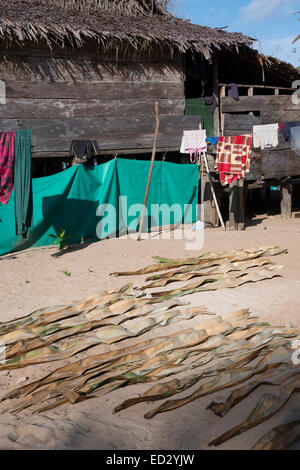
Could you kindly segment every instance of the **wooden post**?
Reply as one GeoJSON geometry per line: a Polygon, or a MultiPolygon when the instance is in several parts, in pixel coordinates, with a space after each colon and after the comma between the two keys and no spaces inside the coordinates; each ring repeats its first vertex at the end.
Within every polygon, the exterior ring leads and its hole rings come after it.
{"type": "MultiPolygon", "coordinates": [[[[254,89],[255,88],[252,87],[248,88],[248,96],[254,96],[254,89]]],[[[249,112],[249,115],[253,115],[253,112],[249,112]]]]}
{"type": "Polygon", "coordinates": [[[220,118],[221,136],[225,135],[224,134],[224,115],[223,111],[222,98],[226,96],[226,90],[225,86],[222,86],[220,89],[220,95],[219,99],[220,103],[220,118]]]}
{"type": "Polygon", "coordinates": [[[243,178],[238,180],[238,226],[238,230],[242,231],[245,230],[245,208],[244,187],[244,180],[243,178]]]}
{"type": "MultiPolygon", "coordinates": [[[[217,54],[214,54],[213,61],[213,93],[216,99],[219,101],[219,84],[218,77],[219,73],[218,58],[217,54]]],[[[214,135],[219,137],[220,133],[220,127],[219,108],[220,104],[218,101],[218,105],[214,112],[214,135]]]]}
{"type": "Polygon", "coordinates": [[[229,231],[241,230],[245,230],[245,212],[244,205],[245,207],[244,200],[244,179],[240,179],[238,180],[234,180],[229,186],[229,231]]]}
{"type": "Polygon", "coordinates": [[[237,191],[238,187],[238,182],[239,181],[235,180],[229,184],[229,231],[233,231],[237,230],[237,223],[236,225],[237,217],[238,197],[237,191]]]}
{"type": "Polygon", "coordinates": [[[290,183],[286,183],[281,185],[281,217],[284,219],[291,219],[292,217],[292,186],[290,183]]]}
{"type": "MultiPolygon", "coordinates": [[[[216,227],[219,226],[219,218],[216,206],[211,189],[211,188],[208,175],[207,172],[204,176],[204,212],[205,216],[204,217],[204,222],[208,224],[216,227]]],[[[220,192],[216,190],[216,196],[219,206],[220,204],[220,192]]]]}
{"type": "Polygon", "coordinates": [[[152,173],[154,164],[157,145],[157,142],[159,130],[159,112],[158,103],[156,100],[155,104],[155,108],[156,122],[154,140],[150,167],[148,177],[144,200],[143,208],[140,221],[139,227],[138,236],[137,240],[140,241],[141,239],[141,235],[144,218],[147,201],[150,186],[152,173]]]}

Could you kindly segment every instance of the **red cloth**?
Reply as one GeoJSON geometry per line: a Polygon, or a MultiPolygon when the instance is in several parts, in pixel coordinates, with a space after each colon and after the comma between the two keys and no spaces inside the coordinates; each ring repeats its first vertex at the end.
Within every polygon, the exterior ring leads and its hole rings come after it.
{"type": "Polygon", "coordinates": [[[0,203],[7,204],[11,195],[13,187],[14,181],[14,148],[15,132],[10,131],[8,132],[0,133],[0,203]]]}
{"type": "Polygon", "coordinates": [[[252,137],[247,135],[243,135],[239,136],[220,136],[217,149],[217,155],[215,163],[215,168],[219,173],[220,181],[223,186],[230,183],[235,180],[244,177],[246,173],[250,171],[250,163],[252,143],[252,137]]]}

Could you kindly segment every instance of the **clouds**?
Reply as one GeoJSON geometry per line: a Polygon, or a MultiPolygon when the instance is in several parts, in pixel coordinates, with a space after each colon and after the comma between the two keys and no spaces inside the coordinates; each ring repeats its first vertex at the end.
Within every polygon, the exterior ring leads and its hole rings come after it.
{"type": "Polygon", "coordinates": [[[249,4],[239,10],[241,20],[247,22],[251,22],[260,21],[264,19],[270,19],[270,17],[279,16],[286,12],[292,13],[293,11],[294,0],[252,0],[249,4]]]}

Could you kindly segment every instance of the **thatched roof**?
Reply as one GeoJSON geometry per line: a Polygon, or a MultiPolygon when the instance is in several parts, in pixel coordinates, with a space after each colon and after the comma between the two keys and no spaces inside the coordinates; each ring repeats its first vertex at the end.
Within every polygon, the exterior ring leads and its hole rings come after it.
{"type": "Polygon", "coordinates": [[[166,3],[162,0],[42,0],[47,4],[53,3],[66,10],[76,12],[80,11],[84,13],[94,14],[94,12],[100,11],[113,14],[118,13],[131,16],[132,15],[150,15],[155,14],[162,15],[168,15],[167,10],[162,6],[166,3]]]}
{"type": "Polygon", "coordinates": [[[300,78],[300,70],[295,67],[290,63],[283,61],[271,56],[267,56],[265,57],[266,61],[266,65],[268,69],[277,74],[282,75],[287,78],[291,81],[299,80],[300,78]]]}
{"type": "Polygon", "coordinates": [[[188,51],[201,53],[209,60],[213,51],[227,49],[247,55],[258,61],[263,67],[283,75],[289,80],[295,80],[299,78],[300,74],[292,65],[271,57],[267,57],[260,54],[251,47],[255,40],[240,33],[230,33],[221,29],[195,25],[188,21],[176,18],[169,14],[163,7],[164,0],[52,0],[0,0],[0,38],[7,42],[16,42],[20,45],[26,45],[29,41],[46,44],[50,48],[55,45],[61,47],[71,44],[80,47],[89,39],[96,39],[105,51],[113,48],[116,52],[123,46],[134,48],[137,54],[144,49],[150,50],[153,46],[168,47],[172,52],[178,50],[182,52],[188,51]]]}
{"type": "Polygon", "coordinates": [[[57,44],[63,47],[67,42],[81,47],[86,39],[95,38],[107,49],[111,43],[116,48],[116,40],[120,43],[128,42],[138,49],[143,46],[149,47],[154,44],[184,51],[190,50],[203,53],[205,57],[209,58],[213,49],[230,48],[249,45],[255,40],[240,33],[229,33],[222,30],[192,24],[188,21],[175,18],[168,14],[164,14],[163,8],[154,0],[16,0],[9,2],[5,0],[0,0],[0,34],[2,38],[11,41],[17,40],[21,45],[26,41],[44,42],[49,46],[57,44]]]}

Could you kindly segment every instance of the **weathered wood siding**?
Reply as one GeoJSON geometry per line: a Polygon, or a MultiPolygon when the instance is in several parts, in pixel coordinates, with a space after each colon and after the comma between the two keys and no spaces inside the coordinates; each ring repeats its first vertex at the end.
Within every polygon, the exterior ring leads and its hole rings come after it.
{"type": "Polygon", "coordinates": [[[117,57],[97,51],[97,45],[91,43],[84,48],[76,50],[53,50],[31,47],[25,48],[12,47],[8,49],[0,49],[0,78],[6,82],[6,104],[1,104],[0,129],[33,128],[33,152],[43,154],[68,152],[71,140],[78,138],[90,138],[97,139],[101,150],[142,149],[151,149],[153,141],[153,128],[154,102],[158,100],[161,119],[161,130],[159,138],[159,148],[179,149],[183,129],[198,124],[199,118],[184,116],[185,99],[184,94],[184,67],[182,55],[177,54],[172,59],[167,51],[153,51],[141,57],[117,57]]]}
{"type": "MultiPolygon", "coordinates": [[[[254,125],[259,125],[268,124],[285,121],[293,121],[300,120],[300,106],[293,103],[291,95],[256,95],[252,96],[240,96],[239,102],[229,97],[222,97],[222,108],[224,115],[224,135],[237,135],[251,133],[254,125]],[[250,112],[256,114],[241,114],[250,112]]],[[[251,163],[251,172],[247,174],[246,179],[256,179],[262,176],[266,178],[278,178],[288,176],[296,176],[300,175],[300,157],[290,149],[290,143],[286,143],[280,134],[278,147],[264,150],[258,149],[253,149],[251,163]]]]}

